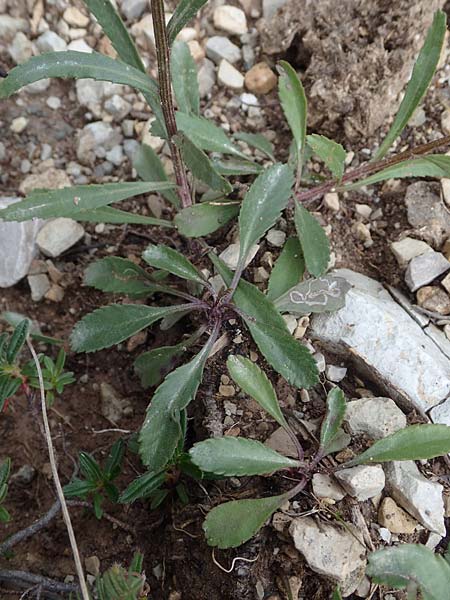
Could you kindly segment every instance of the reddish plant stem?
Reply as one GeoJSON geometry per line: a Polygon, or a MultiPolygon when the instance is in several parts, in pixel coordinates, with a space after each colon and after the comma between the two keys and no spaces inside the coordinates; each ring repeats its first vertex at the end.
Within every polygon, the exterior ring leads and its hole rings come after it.
{"type": "Polygon", "coordinates": [[[378,172],[384,169],[395,165],[405,160],[412,159],[418,156],[426,154],[435,149],[444,145],[450,144],[450,134],[434,141],[416,147],[405,151],[394,156],[374,163],[366,163],[344,175],[341,182],[329,181],[316,187],[304,192],[297,193],[296,198],[298,202],[305,202],[313,200],[322,196],[326,193],[334,189],[338,189],[347,183],[352,182],[378,172]]]}
{"type": "Polygon", "coordinates": [[[151,7],[158,66],[158,74],[161,104],[168,135],[168,142],[173,162],[175,175],[182,208],[192,206],[192,200],[185,167],[180,151],[175,144],[173,140],[178,131],[177,129],[171,83],[170,52],[166,26],[163,0],[151,0],[151,7]]]}

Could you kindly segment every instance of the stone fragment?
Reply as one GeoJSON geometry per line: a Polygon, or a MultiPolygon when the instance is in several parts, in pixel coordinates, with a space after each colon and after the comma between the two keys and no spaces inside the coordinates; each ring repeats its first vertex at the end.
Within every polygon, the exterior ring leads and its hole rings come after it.
{"type": "Polygon", "coordinates": [[[89,25],[90,21],[89,17],[82,12],[77,8],[73,6],[69,6],[63,13],[63,18],[70,26],[78,28],[85,28],[89,25]]]}
{"type": "Polygon", "coordinates": [[[33,44],[23,32],[18,32],[15,36],[12,42],[9,46],[8,49],[9,54],[16,64],[20,64],[28,60],[32,56],[33,52],[33,44]]]}
{"type": "MultiPolygon", "coordinates": [[[[225,250],[223,250],[219,257],[226,265],[230,269],[234,271],[236,269],[239,257],[240,247],[239,243],[233,243],[228,246],[225,250]]],[[[259,249],[259,245],[256,244],[251,247],[245,266],[248,266],[253,259],[257,253],[259,249]]]]}
{"type": "Polygon", "coordinates": [[[233,397],[235,394],[235,389],[233,385],[227,385],[221,384],[219,387],[219,394],[224,397],[233,397]]]}
{"type": "Polygon", "coordinates": [[[35,479],[36,475],[36,469],[32,465],[26,464],[21,466],[18,471],[11,476],[11,483],[16,483],[20,485],[28,485],[35,479]]]}
{"type": "Polygon", "coordinates": [[[298,458],[298,451],[296,446],[289,435],[287,434],[286,430],[280,427],[273,432],[265,442],[265,445],[274,450],[286,456],[294,458],[298,458]]]}
{"type": "Polygon", "coordinates": [[[68,50],[70,50],[78,52],[91,53],[93,52],[93,48],[87,44],[85,40],[83,39],[76,39],[78,40],[74,40],[68,44],[67,49],[68,50]]]}
{"type": "Polygon", "coordinates": [[[327,208],[337,213],[340,209],[339,195],[335,192],[330,192],[324,195],[324,203],[327,208]]]}
{"type": "Polygon", "coordinates": [[[430,417],[434,423],[442,424],[450,426],[450,398],[438,405],[434,407],[430,412],[430,417]]]}
{"type": "Polygon", "coordinates": [[[385,466],[386,480],[386,489],[395,501],[426,528],[443,536],[446,534],[444,518],[443,485],[430,481],[421,474],[413,461],[395,461],[385,466]]]}
{"type": "Polygon", "coordinates": [[[10,129],[13,133],[17,133],[19,134],[23,132],[26,128],[28,124],[28,120],[25,116],[21,116],[12,120],[11,124],[10,129]]]}
{"type": "Polygon", "coordinates": [[[328,380],[338,384],[341,381],[345,378],[347,372],[347,368],[343,367],[339,367],[335,365],[327,365],[325,372],[328,380]]]}
{"type": "Polygon", "coordinates": [[[275,247],[282,248],[286,240],[286,233],[280,230],[274,229],[270,229],[266,236],[268,243],[275,247]]]}
{"type": "Polygon", "coordinates": [[[127,20],[131,21],[139,19],[142,15],[148,6],[148,0],[124,0],[121,4],[121,9],[123,13],[127,20]]]}
{"type": "Polygon", "coordinates": [[[206,56],[217,64],[220,64],[221,60],[226,59],[231,65],[241,60],[242,56],[240,48],[231,42],[227,37],[221,36],[214,36],[209,38],[206,44],[206,56]]]}
{"type": "Polygon", "coordinates": [[[287,0],[263,0],[263,18],[268,19],[275,14],[277,10],[286,4],[287,0]]]}
{"type": "Polygon", "coordinates": [[[46,256],[53,257],[57,257],[78,242],[84,235],[84,229],[82,225],[72,219],[61,217],[47,222],[38,233],[36,240],[37,245],[42,253],[46,256]]]}
{"type": "Polygon", "coordinates": [[[314,473],[312,480],[312,486],[314,495],[319,498],[326,498],[338,501],[342,500],[346,495],[345,491],[339,483],[329,475],[320,473],[314,473]]]}
{"type": "Polygon", "coordinates": [[[369,219],[373,211],[372,207],[366,204],[357,204],[356,203],[355,208],[356,213],[365,219],[369,219]]]}
{"type": "Polygon", "coordinates": [[[187,43],[191,55],[194,60],[197,64],[200,64],[206,56],[205,51],[202,46],[201,46],[197,40],[192,40],[187,43]]]}
{"type": "Polygon", "coordinates": [[[432,251],[413,258],[409,264],[405,274],[405,281],[411,291],[414,292],[420,288],[430,283],[435,279],[450,269],[450,262],[441,253],[432,251]]]}
{"type": "Polygon", "coordinates": [[[205,98],[211,93],[216,80],[215,69],[214,63],[208,59],[204,59],[203,63],[198,72],[197,78],[198,80],[200,97],[205,98]]]}
{"type": "Polygon", "coordinates": [[[364,544],[358,538],[359,531],[351,524],[346,522],[346,528],[340,528],[323,521],[317,522],[310,517],[298,517],[291,524],[289,530],[298,551],[302,553],[310,568],[315,572],[331,579],[340,586],[342,594],[345,597],[353,593],[358,586],[364,575],[366,565],[364,544]]]}
{"type": "Polygon", "coordinates": [[[383,469],[380,465],[361,465],[341,470],[336,472],[335,476],[348,493],[359,501],[364,501],[376,496],[381,493],[385,485],[385,477],[383,469]]]}
{"type": "Polygon", "coordinates": [[[434,312],[444,315],[450,314],[450,299],[447,293],[439,287],[435,286],[426,286],[417,290],[417,301],[420,306],[425,309],[434,312]]]}
{"type": "Polygon", "coordinates": [[[297,319],[294,315],[288,314],[282,315],[288,330],[291,335],[293,334],[297,326],[297,319]]]}
{"type": "Polygon", "coordinates": [[[35,189],[48,189],[53,190],[60,189],[71,186],[71,181],[65,171],[51,167],[40,173],[28,175],[21,183],[19,189],[22,194],[27,195],[35,189]]]}
{"type": "Polygon", "coordinates": [[[385,437],[407,426],[406,416],[404,414],[390,398],[378,397],[370,397],[352,401],[347,403],[344,420],[351,434],[356,435],[367,435],[370,439],[377,440],[385,437]]]}
{"type": "Polygon", "coordinates": [[[245,87],[251,92],[255,94],[267,94],[276,87],[278,79],[267,63],[261,62],[254,65],[245,75],[245,87]]]}
{"type": "Polygon", "coordinates": [[[62,301],[64,297],[64,288],[56,284],[52,284],[50,288],[46,294],[45,293],[45,298],[50,301],[57,303],[62,302],[62,301]]]}
{"type": "Polygon", "coordinates": [[[120,122],[129,114],[132,108],[132,105],[118,94],[115,94],[109,98],[105,101],[104,106],[105,110],[114,117],[115,120],[120,122]]]}
{"type": "Polygon", "coordinates": [[[405,196],[405,201],[407,208],[407,217],[409,222],[417,231],[423,239],[435,247],[439,247],[442,243],[450,234],[450,214],[447,210],[440,196],[440,185],[437,183],[432,183],[420,181],[409,185],[405,196]]]}
{"type": "Polygon", "coordinates": [[[248,30],[246,18],[244,11],[236,7],[229,5],[223,5],[217,7],[214,11],[213,18],[214,26],[218,29],[224,30],[232,35],[241,35],[247,33],[248,30]]]}
{"type": "Polygon", "coordinates": [[[36,46],[41,54],[49,52],[65,51],[67,48],[67,44],[64,39],[54,32],[47,29],[36,41],[36,46]]]}
{"type": "Polygon", "coordinates": [[[218,71],[218,82],[224,86],[233,90],[242,90],[244,83],[244,76],[232,65],[227,61],[224,58],[220,63],[218,71]]]}
{"type": "Polygon", "coordinates": [[[398,506],[392,498],[386,496],[383,500],[379,508],[378,515],[378,520],[379,524],[388,529],[391,533],[400,534],[409,534],[413,533],[418,524],[408,513],[398,506]]]}
{"type": "Polygon", "coordinates": [[[94,555],[94,556],[87,557],[84,562],[85,562],[85,567],[87,572],[92,575],[96,577],[100,574],[100,561],[98,557],[94,555]]]}
{"type": "Polygon", "coordinates": [[[34,302],[38,302],[43,299],[45,295],[51,287],[51,284],[46,274],[37,274],[35,275],[29,275],[27,279],[30,287],[31,293],[31,297],[34,302]]]}
{"type": "Polygon", "coordinates": [[[405,266],[414,258],[432,250],[432,248],[425,242],[408,237],[391,244],[392,251],[400,266],[405,266]]]}
{"type": "Polygon", "coordinates": [[[109,384],[103,381],[100,385],[100,390],[103,416],[109,420],[112,424],[117,424],[125,417],[133,416],[133,408],[130,402],[126,399],[120,397],[115,389],[109,384]]]}
{"type": "Polygon", "coordinates": [[[20,18],[15,18],[7,14],[0,14],[0,38],[3,42],[7,42],[11,41],[17,32],[21,31],[23,32],[28,30],[28,21],[24,19],[20,18]]]}
{"type": "Polygon", "coordinates": [[[79,134],[77,149],[77,156],[79,161],[84,164],[93,164],[96,158],[105,158],[106,152],[110,150],[115,146],[121,143],[123,138],[119,130],[115,129],[108,123],[99,121],[86,125],[79,134]]]}
{"type": "MultiPolygon", "coordinates": [[[[36,237],[42,224],[41,220],[36,220],[21,222],[3,222],[0,215],[0,288],[6,288],[15,284],[27,274],[31,263],[37,251],[36,242],[36,237]]],[[[0,197],[0,209],[3,209],[14,203],[21,201],[23,198],[14,198],[0,197]]]]}

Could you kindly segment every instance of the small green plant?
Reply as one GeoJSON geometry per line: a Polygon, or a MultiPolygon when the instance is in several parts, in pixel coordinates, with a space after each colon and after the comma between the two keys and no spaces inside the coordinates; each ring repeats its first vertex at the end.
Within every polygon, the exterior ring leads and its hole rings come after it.
{"type": "Polygon", "coordinates": [[[79,497],[84,499],[88,497],[92,497],[94,512],[97,518],[100,519],[103,513],[102,505],[105,499],[104,493],[111,502],[117,502],[119,496],[119,492],[113,481],[119,476],[125,448],[123,441],[119,439],[113,445],[106,461],[103,470],[91,455],[85,452],[80,452],[79,457],[79,468],[84,478],[75,478],[68,484],[64,488],[64,493],[67,498],[79,497]]]}
{"type": "Polygon", "coordinates": [[[8,480],[11,466],[11,462],[9,458],[6,458],[0,466],[0,522],[6,523],[10,520],[10,516],[8,511],[3,505],[7,495],[8,489],[8,480]]]}
{"type": "Polygon", "coordinates": [[[145,600],[148,596],[148,587],[143,569],[143,557],[141,553],[136,553],[128,570],[119,565],[114,565],[107,571],[97,578],[95,586],[97,596],[99,600],[145,600]]]}

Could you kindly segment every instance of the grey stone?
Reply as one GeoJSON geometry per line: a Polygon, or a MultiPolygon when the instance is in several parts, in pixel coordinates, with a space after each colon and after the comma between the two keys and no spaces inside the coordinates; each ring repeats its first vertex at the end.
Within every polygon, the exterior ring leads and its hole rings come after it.
{"type": "Polygon", "coordinates": [[[106,153],[106,159],[112,163],[116,166],[119,166],[124,162],[125,158],[123,150],[123,147],[120,145],[116,145],[110,150],[106,153]]]}
{"type": "Polygon", "coordinates": [[[426,242],[407,237],[391,244],[392,251],[400,266],[406,265],[410,260],[427,252],[433,251],[432,249],[426,242]]]}
{"type": "Polygon", "coordinates": [[[121,4],[121,10],[125,17],[129,20],[134,20],[139,19],[142,15],[144,11],[148,6],[148,0],[123,0],[121,4]]]}
{"type": "Polygon", "coordinates": [[[85,40],[81,39],[76,39],[78,40],[74,40],[68,44],[67,49],[68,50],[70,50],[78,52],[91,53],[93,52],[93,48],[87,44],[85,40]]]}
{"type": "Polygon", "coordinates": [[[430,412],[430,416],[433,422],[438,424],[442,424],[450,426],[450,398],[441,404],[433,408],[430,412]]]}
{"type": "Polygon", "coordinates": [[[336,472],[335,476],[348,493],[359,501],[364,501],[374,497],[381,493],[385,486],[385,475],[383,469],[380,465],[361,465],[341,470],[336,472]]]}
{"type": "Polygon", "coordinates": [[[26,464],[20,467],[18,471],[11,476],[11,483],[17,483],[21,485],[29,485],[33,481],[36,476],[36,469],[32,465],[26,464]]]}
{"type": "Polygon", "coordinates": [[[140,149],[140,145],[138,141],[134,139],[128,139],[126,140],[125,140],[123,145],[124,149],[124,151],[130,162],[132,162],[134,157],[139,150],[140,149]]]}
{"type": "Polygon", "coordinates": [[[214,36],[209,38],[206,44],[206,56],[218,65],[222,59],[226,59],[229,63],[233,64],[241,60],[241,52],[240,48],[231,42],[227,37],[221,36],[214,36]]]}
{"type": "Polygon", "coordinates": [[[318,473],[314,473],[312,480],[313,494],[319,498],[327,498],[336,501],[342,500],[346,495],[344,490],[341,485],[330,476],[326,474],[318,473]]]}
{"type": "Polygon", "coordinates": [[[396,461],[385,465],[386,481],[386,487],[389,493],[397,503],[419,521],[426,528],[443,536],[447,534],[444,519],[443,485],[430,481],[421,474],[413,461],[396,461]]]}
{"type": "Polygon", "coordinates": [[[242,90],[244,86],[244,76],[232,65],[227,61],[224,58],[220,63],[218,71],[218,82],[224,86],[233,90],[242,90]]]}
{"type": "Polygon", "coordinates": [[[115,389],[107,383],[103,382],[100,385],[100,390],[102,406],[102,413],[112,424],[117,424],[125,417],[133,416],[133,407],[129,401],[120,397],[115,389]]]}
{"type": "Polygon", "coordinates": [[[441,253],[432,251],[415,257],[410,262],[405,274],[405,281],[411,291],[413,292],[426,285],[450,269],[450,263],[441,253]]]}
{"type": "Polygon", "coordinates": [[[373,440],[377,440],[385,437],[407,426],[406,416],[404,414],[390,398],[378,397],[373,398],[364,398],[352,401],[347,403],[346,411],[344,421],[346,423],[351,434],[357,435],[364,434],[373,440]]]}
{"type": "Polygon", "coordinates": [[[84,229],[82,225],[72,219],[61,217],[47,222],[38,233],[36,240],[37,245],[42,253],[46,256],[54,258],[58,256],[78,242],[84,235],[84,229]]]}
{"type": "Polygon", "coordinates": [[[16,33],[20,31],[28,31],[28,23],[25,19],[19,18],[15,18],[6,14],[0,14],[0,38],[3,42],[7,42],[13,39],[16,33]]]}
{"type": "Polygon", "coordinates": [[[289,529],[290,534],[298,551],[302,553],[310,568],[315,572],[331,579],[341,587],[341,592],[344,597],[353,593],[364,576],[366,564],[364,543],[360,542],[358,537],[359,531],[351,524],[346,522],[346,528],[341,528],[322,521],[317,522],[310,517],[299,517],[292,522],[289,529]]]}
{"type": "Polygon", "coordinates": [[[5,146],[3,142],[0,142],[0,161],[1,161],[5,160],[6,156],[6,150],[5,146]]]}
{"type": "Polygon", "coordinates": [[[33,44],[23,32],[19,31],[15,36],[11,44],[9,45],[8,50],[9,54],[16,64],[20,64],[28,60],[32,56],[33,52],[33,44]]]}
{"type": "Polygon", "coordinates": [[[246,34],[248,30],[246,16],[243,10],[234,6],[229,5],[225,5],[219,6],[215,8],[213,15],[214,26],[217,28],[225,31],[232,35],[239,35],[246,34]]]}
{"type": "Polygon", "coordinates": [[[96,158],[105,158],[106,152],[122,142],[123,137],[119,130],[113,128],[110,124],[99,121],[86,125],[81,131],[78,139],[77,154],[78,160],[84,164],[92,164],[96,158]]]}
{"type": "Polygon", "coordinates": [[[67,48],[67,43],[59,35],[52,31],[48,30],[39,36],[36,42],[36,45],[40,53],[54,52],[59,51],[65,51],[67,48]]]}
{"type": "Polygon", "coordinates": [[[280,230],[274,229],[270,229],[267,234],[266,237],[267,240],[272,246],[282,248],[286,240],[286,233],[280,230]]]}
{"type": "Polygon", "coordinates": [[[34,302],[38,302],[42,300],[45,296],[45,295],[49,290],[51,286],[50,282],[46,274],[36,274],[34,275],[29,275],[27,279],[30,287],[31,293],[31,297],[34,302]]]}
{"type": "Polygon", "coordinates": [[[114,94],[113,96],[105,101],[104,106],[105,110],[110,114],[118,121],[122,121],[130,112],[132,107],[130,103],[123,98],[118,94],[114,94]]]}
{"type": "MultiPolygon", "coordinates": [[[[33,259],[37,252],[36,241],[36,237],[42,224],[41,220],[21,222],[3,222],[0,217],[0,287],[5,288],[12,286],[26,275],[33,259]]],[[[5,208],[14,203],[19,202],[23,198],[12,198],[0,197],[0,209],[5,208]]]]}
{"type": "Polygon", "coordinates": [[[345,378],[347,372],[347,368],[343,367],[339,367],[334,365],[327,365],[325,372],[328,380],[338,384],[341,381],[345,378]]]}
{"type": "Polygon", "coordinates": [[[274,15],[277,10],[286,4],[287,0],[263,0],[263,17],[266,19],[270,19],[274,15]]]}
{"type": "Polygon", "coordinates": [[[279,427],[272,433],[266,441],[265,445],[274,450],[284,455],[289,457],[298,458],[298,452],[297,448],[291,438],[283,427],[279,427]]]}
{"type": "Polygon", "coordinates": [[[447,358],[414,320],[394,301],[389,293],[377,282],[358,273],[346,269],[334,270],[334,274],[347,279],[352,286],[346,297],[346,305],[334,313],[312,316],[309,335],[328,345],[328,350],[352,361],[356,368],[364,376],[374,381],[385,394],[409,409],[413,407],[425,412],[448,397],[450,393],[450,364],[447,358]]]}
{"type": "MultiPolygon", "coordinates": [[[[219,257],[226,265],[230,269],[234,271],[236,269],[239,257],[240,249],[239,243],[233,243],[223,250],[219,257]]],[[[247,260],[246,259],[245,267],[249,265],[257,253],[259,249],[259,245],[255,244],[250,249],[247,260]]]]}
{"type": "Polygon", "coordinates": [[[50,79],[44,79],[37,81],[26,86],[25,86],[24,90],[28,93],[34,95],[42,94],[43,92],[47,90],[50,85],[50,79]]]}
{"type": "Polygon", "coordinates": [[[199,87],[200,97],[205,98],[211,93],[216,80],[215,67],[213,62],[206,58],[199,70],[197,75],[199,87]]]}
{"type": "Polygon", "coordinates": [[[405,197],[405,201],[407,208],[407,217],[410,224],[415,228],[422,238],[434,246],[439,247],[442,243],[450,234],[450,214],[447,210],[440,196],[440,185],[437,183],[432,183],[420,181],[412,184],[408,187],[405,197]]]}

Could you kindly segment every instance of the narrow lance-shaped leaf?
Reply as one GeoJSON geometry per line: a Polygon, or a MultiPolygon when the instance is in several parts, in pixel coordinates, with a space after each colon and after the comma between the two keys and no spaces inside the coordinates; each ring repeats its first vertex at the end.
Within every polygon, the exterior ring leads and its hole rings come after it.
{"type": "Polygon", "coordinates": [[[232,378],[245,393],[250,396],[283,427],[287,427],[286,421],[281,411],[275,391],[270,381],[265,373],[254,363],[245,357],[233,355],[228,358],[227,363],[228,370],[232,378]]]}
{"type": "Polygon", "coordinates": [[[17,356],[21,350],[26,340],[29,331],[30,325],[30,320],[25,318],[16,326],[12,335],[9,343],[6,349],[6,359],[8,363],[13,363],[17,356]]]}
{"type": "Polygon", "coordinates": [[[341,180],[344,172],[344,166],[346,155],[346,153],[342,145],[321,135],[313,134],[307,136],[307,142],[314,152],[325,164],[334,176],[339,180],[341,180]]]}
{"type": "Polygon", "coordinates": [[[394,179],[414,177],[425,177],[450,178],[450,156],[442,155],[429,155],[427,156],[410,159],[389,167],[355,183],[343,186],[342,190],[352,190],[357,189],[363,186],[370,185],[389,179],[394,179]]]}
{"type": "Polygon", "coordinates": [[[307,119],[307,101],[304,89],[301,81],[292,66],[287,61],[280,61],[280,67],[284,71],[279,80],[279,95],[281,104],[287,120],[295,140],[297,157],[300,168],[303,163],[303,157],[306,141],[307,119]]]}
{"type": "Polygon", "coordinates": [[[274,147],[272,143],[262,134],[247,133],[243,132],[239,132],[234,134],[235,139],[243,141],[249,145],[249,146],[253,147],[267,155],[271,160],[275,161],[274,152],[274,147]]]}
{"type": "Polygon", "coordinates": [[[330,253],[329,242],[325,232],[316,219],[301,205],[297,201],[295,211],[295,225],[305,260],[306,266],[311,275],[318,277],[322,275],[326,270],[330,260],[330,253]]]}
{"type": "Polygon", "coordinates": [[[277,164],[266,169],[253,183],[243,200],[239,217],[240,253],[236,271],[240,271],[246,262],[251,248],[277,220],[289,201],[294,181],[291,171],[287,165],[277,164]]]}
{"type": "Polygon", "coordinates": [[[174,221],[180,233],[187,237],[200,237],[212,233],[227,223],[240,212],[240,202],[231,202],[223,200],[215,202],[197,204],[191,207],[185,208],[176,215],[174,221]]]}
{"type": "Polygon", "coordinates": [[[165,471],[159,472],[150,471],[134,480],[124,491],[119,498],[119,502],[125,504],[133,503],[135,501],[141,498],[146,498],[162,485],[164,484],[166,477],[165,471]]]}
{"type": "Polygon", "coordinates": [[[179,130],[185,133],[196,146],[203,150],[233,155],[246,160],[249,158],[243,153],[230,141],[222,128],[218,127],[212,122],[207,119],[178,111],[176,115],[176,121],[179,130]]]}
{"type": "Polygon", "coordinates": [[[182,435],[181,414],[195,396],[199,386],[206,361],[216,337],[212,335],[200,352],[189,362],[170,373],[156,391],[149,406],[145,420],[139,435],[139,452],[143,463],[155,471],[163,468],[171,459],[182,435]]]}
{"type": "Polygon", "coordinates": [[[15,67],[9,72],[7,77],[0,81],[0,98],[5,98],[10,96],[26,85],[47,78],[68,78],[79,79],[86,78],[127,85],[157,98],[158,94],[156,83],[144,73],[129,65],[96,52],[89,53],[73,51],[47,53],[33,57],[26,62],[15,67]]]}
{"type": "Polygon", "coordinates": [[[219,174],[226,176],[233,176],[257,175],[263,172],[263,168],[260,164],[246,160],[236,158],[226,159],[214,158],[212,160],[213,165],[219,174]]]}
{"type": "MultiPolygon", "coordinates": [[[[271,302],[254,286],[245,281],[241,280],[233,296],[233,301],[242,311],[244,320],[259,349],[270,365],[290,383],[300,388],[308,388],[318,383],[318,372],[316,363],[307,349],[290,335],[284,320],[271,302]]],[[[210,254],[210,258],[227,285],[231,284],[232,273],[217,256],[210,254]]]]}
{"type": "Polygon", "coordinates": [[[181,278],[193,281],[201,285],[205,286],[205,279],[189,260],[175,250],[166,246],[160,245],[154,245],[150,244],[143,253],[142,257],[150,266],[167,271],[181,278]]]}
{"type": "Polygon", "coordinates": [[[429,86],[439,61],[442,47],[445,38],[447,17],[445,13],[441,11],[437,11],[422,48],[416,62],[402,102],[390,130],[375,155],[373,160],[379,160],[384,156],[394,142],[404,129],[423,97],[429,86]]]}
{"type": "Polygon", "coordinates": [[[106,292],[123,293],[136,297],[143,297],[148,296],[157,291],[161,291],[163,288],[151,280],[145,270],[131,261],[120,257],[106,257],[89,265],[84,274],[84,283],[95,288],[106,292]]]}
{"type": "Polygon", "coordinates": [[[376,442],[367,450],[345,465],[356,465],[365,463],[410,460],[415,460],[430,459],[438,456],[442,456],[450,452],[450,427],[445,425],[433,424],[421,424],[410,426],[376,442]]]}
{"type": "Polygon", "coordinates": [[[240,546],[258,532],[269,518],[286,500],[285,494],[261,499],[250,499],[233,501],[222,504],[212,509],[208,514],[203,525],[208,544],[222,549],[240,546]]]}
{"type": "Polygon", "coordinates": [[[333,593],[333,597],[332,600],[342,600],[342,596],[339,589],[340,588],[336,588],[333,593]]]}
{"type": "Polygon", "coordinates": [[[351,286],[344,278],[331,276],[322,276],[318,278],[311,278],[291,288],[274,302],[276,307],[280,312],[284,312],[301,315],[334,311],[338,310],[345,305],[345,298],[347,293],[351,286]]]}
{"type": "Polygon", "coordinates": [[[337,387],[332,388],[327,395],[327,405],[326,414],[321,427],[320,440],[320,444],[322,448],[326,449],[335,438],[342,424],[345,415],[346,407],[345,397],[342,391],[337,387]]]}
{"type": "Polygon", "coordinates": [[[426,600],[448,600],[450,573],[450,566],[441,555],[433,553],[433,551],[419,544],[401,544],[400,546],[379,550],[369,555],[369,563],[367,569],[367,575],[376,583],[397,589],[404,589],[411,583],[417,584],[426,600]]]}
{"type": "Polygon", "coordinates": [[[77,323],[71,334],[71,345],[73,350],[77,352],[91,352],[118,344],[167,315],[189,309],[189,305],[181,305],[161,307],[152,307],[143,305],[119,304],[114,304],[94,310],[77,323]]]}
{"type": "Polygon", "coordinates": [[[305,269],[305,264],[301,247],[299,240],[294,237],[290,237],[286,242],[271,272],[268,287],[267,296],[270,300],[274,301],[281,296],[291,288],[300,282],[303,277],[305,269]]]}
{"type": "Polygon", "coordinates": [[[180,148],[184,161],[194,177],[199,180],[207,184],[211,189],[223,192],[225,194],[229,194],[232,190],[232,185],[218,173],[213,164],[205,153],[199,148],[184,134],[180,132],[174,139],[176,145],[180,148]]]}
{"type": "Polygon", "coordinates": [[[173,42],[178,34],[183,28],[197,13],[204,4],[206,4],[207,0],[180,0],[167,26],[167,31],[170,43],[173,42]]]}
{"type": "Polygon", "coordinates": [[[35,217],[42,218],[64,217],[73,218],[83,214],[83,211],[89,211],[106,206],[112,203],[119,202],[131,197],[153,191],[157,191],[175,187],[171,182],[128,182],[97,185],[86,185],[69,187],[55,190],[42,190],[38,189],[31,192],[27,198],[20,202],[15,203],[0,211],[0,218],[9,221],[25,221],[35,217]]]}
{"type": "Polygon", "coordinates": [[[174,41],[171,53],[171,65],[172,83],[175,96],[179,110],[185,113],[198,115],[200,111],[200,99],[198,82],[197,77],[197,68],[188,46],[185,42],[179,41],[174,41]]]}
{"type": "MultiPolygon", "coordinates": [[[[168,182],[169,180],[166,174],[161,160],[152,148],[146,144],[142,144],[136,153],[133,158],[133,166],[136,170],[140,178],[145,181],[156,182],[168,182]]],[[[180,201],[176,193],[171,189],[164,190],[160,190],[162,196],[164,196],[171,204],[177,208],[180,206],[180,201]]]]}
{"type": "Polygon", "coordinates": [[[244,438],[226,437],[206,440],[195,444],[189,453],[193,462],[203,471],[225,476],[241,476],[262,475],[289,468],[299,468],[300,462],[287,458],[258,441],[244,438]]]}
{"type": "Polygon", "coordinates": [[[83,209],[70,217],[77,221],[82,221],[94,223],[127,224],[136,224],[149,225],[168,228],[174,228],[173,222],[124,211],[109,206],[105,206],[94,209],[83,209]]]}
{"type": "Polygon", "coordinates": [[[145,67],[134,43],[122,19],[110,0],[83,0],[90,11],[95,17],[100,25],[103,31],[110,40],[122,61],[145,73],[146,71],[145,67]]]}

